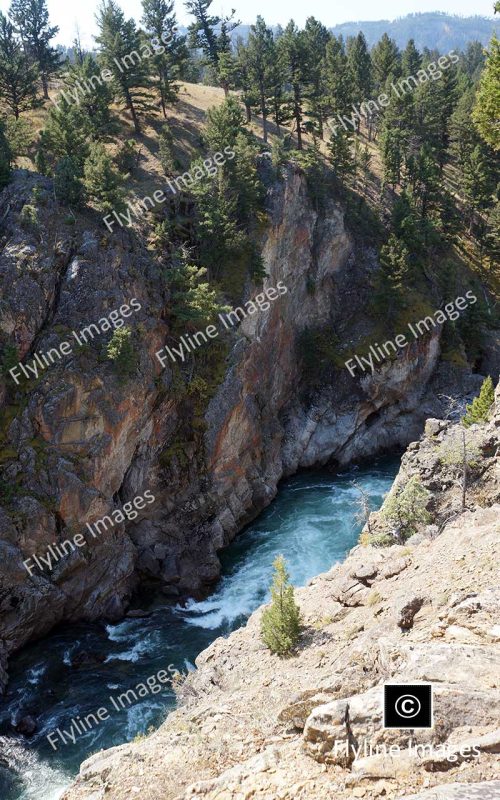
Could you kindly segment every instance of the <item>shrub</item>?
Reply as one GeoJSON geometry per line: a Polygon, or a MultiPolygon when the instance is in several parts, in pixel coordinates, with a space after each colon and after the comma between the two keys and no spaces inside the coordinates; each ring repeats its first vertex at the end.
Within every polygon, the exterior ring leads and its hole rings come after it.
{"type": "Polygon", "coordinates": [[[131,339],[132,333],[129,327],[123,327],[115,330],[111,339],[107,347],[107,356],[109,360],[113,361],[117,372],[120,378],[124,380],[132,375],[136,368],[137,361],[135,351],[131,339]]]}
{"type": "Polygon", "coordinates": [[[11,175],[11,169],[12,155],[8,141],[5,132],[4,123],[0,120],[0,189],[4,187],[9,183],[11,175]]]}
{"type": "Polygon", "coordinates": [[[34,135],[33,126],[27,120],[20,118],[16,120],[15,118],[9,118],[6,123],[5,132],[12,156],[14,160],[20,156],[27,156],[34,139],[34,135]]]}
{"type": "Polygon", "coordinates": [[[293,586],[289,582],[289,576],[287,572],[283,556],[278,556],[274,562],[275,570],[271,590],[271,604],[263,612],[261,622],[261,638],[271,652],[281,656],[289,653],[299,640],[301,624],[300,610],[295,602],[293,586]]]}
{"type": "Polygon", "coordinates": [[[58,161],[54,173],[54,189],[58,200],[62,205],[71,206],[73,205],[77,207],[82,204],[83,198],[83,186],[80,179],[81,175],[78,165],[71,156],[66,156],[58,161]]]}
{"type": "Polygon", "coordinates": [[[158,156],[163,170],[166,176],[172,175],[175,170],[175,163],[173,144],[174,146],[174,139],[170,127],[165,123],[162,128],[159,137],[159,147],[158,156]]]}
{"type": "Polygon", "coordinates": [[[419,524],[427,524],[433,519],[425,507],[430,498],[431,494],[420,482],[417,476],[412,476],[403,488],[388,497],[382,511],[382,516],[392,527],[392,533],[397,540],[404,541],[415,532],[419,524]]]}
{"type": "Polygon", "coordinates": [[[38,217],[38,213],[36,207],[30,204],[25,204],[21,211],[20,218],[21,226],[28,230],[36,230],[38,226],[39,222],[38,217]]]}
{"type": "Polygon", "coordinates": [[[115,158],[117,167],[120,172],[130,174],[137,168],[140,156],[140,150],[138,145],[134,138],[126,141],[121,149],[115,158]]]}
{"type": "Polygon", "coordinates": [[[94,143],[91,147],[90,153],[84,164],[84,184],[89,196],[93,199],[98,209],[105,213],[109,213],[115,210],[119,211],[123,209],[124,203],[123,176],[114,168],[112,160],[102,143],[94,143]]]}
{"type": "Polygon", "coordinates": [[[483,423],[488,421],[493,406],[495,401],[493,381],[489,375],[482,384],[479,396],[474,399],[472,403],[467,405],[465,414],[462,420],[465,427],[469,427],[473,424],[478,423],[483,423]]]}

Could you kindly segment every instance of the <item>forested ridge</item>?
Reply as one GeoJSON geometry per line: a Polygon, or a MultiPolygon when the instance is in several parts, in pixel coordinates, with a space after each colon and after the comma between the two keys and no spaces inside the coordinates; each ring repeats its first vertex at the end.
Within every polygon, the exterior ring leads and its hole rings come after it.
{"type": "MultiPolygon", "coordinates": [[[[167,181],[184,175],[182,192],[136,221],[136,230],[169,268],[165,276],[172,289],[173,318],[193,326],[208,322],[222,305],[221,293],[237,300],[247,275],[257,284],[264,276],[258,247],[267,188],[290,161],[305,173],[316,208],[324,210],[331,198],[344,203],[346,220],[361,244],[377,248],[381,268],[373,276],[372,307],[385,333],[395,329],[410,309],[430,310],[476,279],[489,287],[489,297],[479,291],[480,301],[457,324],[448,326],[444,342],[451,359],[460,360],[460,340],[473,364],[479,353],[482,327],[497,325],[498,263],[500,224],[498,154],[500,139],[498,124],[500,52],[496,35],[485,50],[478,41],[470,41],[462,51],[445,53],[417,47],[411,38],[402,49],[386,33],[370,48],[363,33],[343,39],[311,16],[301,30],[293,21],[274,30],[259,16],[245,39],[238,35],[239,20],[232,14],[220,18],[212,13],[210,0],[187,0],[192,19],[187,35],[180,34],[171,0],[143,0],[143,14],[139,25],[112,0],[101,3],[95,51],[86,53],[77,39],[65,60],[52,43],[58,28],[50,23],[45,0],[14,0],[7,15],[0,14],[0,174],[3,187],[8,184],[13,167],[20,166],[53,178],[53,190],[71,227],[85,208],[102,215],[123,212],[161,178],[149,169],[153,162],[167,181]],[[224,93],[188,137],[178,124],[178,110],[190,85],[218,86],[224,93]],[[201,160],[225,150],[235,157],[193,179],[201,160]]],[[[313,343],[327,361],[340,355],[334,331],[326,341],[321,332],[312,330],[304,348],[313,343]]],[[[21,211],[22,224],[36,228],[38,223],[37,194],[21,211]]],[[[3,334],[4,368],[15,358],[16,345],[3,334]]]]}

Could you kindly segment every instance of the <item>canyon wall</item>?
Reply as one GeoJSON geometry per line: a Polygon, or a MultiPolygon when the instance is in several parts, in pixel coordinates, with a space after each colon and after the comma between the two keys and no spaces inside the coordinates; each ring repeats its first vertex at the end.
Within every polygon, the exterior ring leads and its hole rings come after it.
{"type": "MultiPolygon", "coordinates": [[[[124,380],[114,372],[106,356],[107,337],[101,334],[18,387],[7,372],[1,384],[0,623],[0,683],[6,683],[6,655],[65,620],[119,619],[138,584],[159,584],[168,596],[205,593],[220,573],[217,552],[273,499],[280,479],[302,467],[324,464],[331,460],[340,465],[406,444],[418,435],[427,416],[440,413],[439,393],[459,387],[462,395],[474,390],[481,381],[467,370],[440,362],[439,329],[414,343],[375,374],[353,379],[345,368],[334,369],[332,379],[318,389],[305,384],[300,341],[305,330],[334,326],[344,344],[370,334],[372,323],[362,312],[371,292],[368,276],[377,268],[375,254],[348,231],[341,206],[331,200],[321,212],[316,209],[299,169],[290,167],[268,192],[268,224],[261,243],[267,276],[263,287],[275,287],[281,280],[288,290],[267,309],[248,316],[237,330],[227,333],[228,353],[220,384],[200,413],[188,389],[179,390],[177,363],[161,369],[155,355],[170,335],[170,300],[163,264],[127,229],[110,235],[91,211],[70,222],[54,200],[50,180],[19,171],[0,197],[0,215],[3,221],[0,261],[0,333],[18,346],[18,357],[27,362],[136,297],[142,309],[129,320],[137,356],[136,374],[124,380]],[[148,489],[156,497],[137,520],[117,524],[98,537],[86,536],[88,545],[57,561],[52,571],[35,569],[30,577],[22,562],[75,534],[148,489]],[[37,196],[39,223],[35,228],[20,223],[20,211],[37,196]]],[[[248,283],[242,301],[263,290],[248,283]]],[[[189,379],[191,362],[182,368],[189,379]]]]}

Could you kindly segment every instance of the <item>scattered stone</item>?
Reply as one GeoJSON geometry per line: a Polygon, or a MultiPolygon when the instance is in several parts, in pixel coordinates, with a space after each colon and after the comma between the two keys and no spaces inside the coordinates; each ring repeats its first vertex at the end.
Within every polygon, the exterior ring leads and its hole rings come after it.
{"type": "Polygon", "coordinates": [[[420,611],[426,599],[420,596],[415,596],[404,604],[397,612],[397,625],[403,630],[408,630],[413,627],[414,617],[420,611]]]}

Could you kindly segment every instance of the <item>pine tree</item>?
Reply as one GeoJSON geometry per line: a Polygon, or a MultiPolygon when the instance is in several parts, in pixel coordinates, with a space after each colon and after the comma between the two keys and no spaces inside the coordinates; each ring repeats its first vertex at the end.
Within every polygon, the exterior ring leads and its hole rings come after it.
{"type": "Polygon", "coordinates": [[[84,165],[84,186],[89,196],[95,203],[98,209],[104,213],[111,213],[114,209],[118,212],[123,209],[124,201],[123,180],[119,172],[114,168],[112,160],[102,143],[93,143],[84,165]]]}
{"type": "Polygon", "coordinates": [[[307,81],[307,52],[304,34],[298,28],[292,19],[279,40],[278,45],[282,53],[286,80],[291,85],[291,91],[289,99],[290,115],[294,120],[297,134],[297,146],[300,151],[303,147],[303,137],[304,97],[307,81]]]}
{"type": "Polygon", "coordinates": [[[500,101],[500,40],[494,35],[490,43],[486,64],[482,74],[473,115],[473,121],[483,139],[495,150],[500,150],[500,123],[499,119],[500,101]]]}
{"type": "Polygon", "coordinates": [[[237,25],[237,23],[232,23],[229,18],[223,16],[220,26],[220,33],[218,37],[218,53],[217,76],[218,80],[228,98],[229,89],[234,86],[237,75],[237,63],[233,53],[232,44],[230,35],[232,31],[237,25]]]}
{"type": "Polygon", "coordinates": [[[240,23],[234,19],[234,11],[228,16],[220,17],[210,14],[210,8],[214,0],[188,0],[185,4],[186,8],[194,17],[194,21],[189,27],[189,45],[194,49],[201,49],[205,57],[205,63],[210,65],[215,75],[219,81],[227,97],[229,89],[229,74],[231,70],[231,47],[230,34],[240,23]]]}
{"type": "Polygon", "coordinates": [[[400,54],[396,44],[385,32],[382,37],[373,48],[371,52],[371,58],[373,69],[375,85],[378,90],[382,89],[388,80],[392,80],[400,76],[401,72],[400,61],[400,54]]]}
{"type": "Polygon", "coordinates": [[[143,59],[150,49],[141,47],[141,38],[133,19],[126,20],[123,12],[113,0],[103,0],[96,17],[100,35],[95,38],[100,47],[99,62],[112,74],[114,86],[131,115],[136,133],[140,133],[139,115],[155,110],[148,91],[152,84],[149,75],[148,59],[143,59]]]}
{"type": "Polygon", "coordinates": [[[109,134],[113,128],[110,107],[113,97],[109,84],[102,78],[100,69],[94,57],[90,54],[82,54],[81,58],[72,63],[63,75],[63,84],[61,94],[70,103],[76,103],[81,116],[80,118],[87,136],[96,139],[109,134]]]}
{"type": "Polygon", "coordinates": [[[5,133],[4,124],[0,119],[0,188],[4,188],[9,183],[11,175],[11,162],[12,158],[9,145],[5,133]]]}
{"type": "Polygon", "coordinates": [[[5,104],[12,112],[17,120],[22,112],[34,107],[36,103],[38,72],[36,67],[25,54],[22,44],[16,36],[12,25],[0,11],[0,95],[5,104]]]}
{"type": "Polygon", "coordinates": [[[347,58],[350,77],[352,84],[352,102],[355,104],[360,104],[370,98],[372,87],[372,76],[371,61],[365,37],[361,31],[357,36],[348,40],[347,47],[347,58]]]}
{"type": "Polygon", "coordinates": [[[417,475],[413,475],[406,484],[390,494],[382,510],[382,517],[391,525],[393,537],[399,542],[403,542],[417,530],[417,526],[428,524],[432,518],[430,514],[426,509],[426,505],[431,498],[431,494],[421,483],[417,475]]]}
{"type": "Polygon", "coordinates": [[[109,360],[113,362],[121,383],[123,383],[134,374],[137,364],[137,356],[132,341],[132,332],[129,327],[125,326],[124,327],[115,329],[111,339],[106,348],[106,353],[109,360]]]}
{"type": "Polygon", "coordinates": [[[487,376],[482,384],[479,396],[475,398],[471,404],[467,404],[466,413],[462,420],[465,427],[469,427],[473,424],[478,424],[487,422],[490,417],[492,408],[495,401],[494,385],[491,376],[487,376]]]}
{"type": "Polygon", "coordinates": [[[324,65],[327,102],[330,113],[344,115],[346,114],[352,102],[351,93],[352,93],[351,80],[346,53],[342,37],[331,37],[326,46],[324,65]]]}
{"type": "Polygon", "coordinates": [[[261,621],[261,636],[263,641],[272,653],[283,656],[289,653],[296,645],[300,639],[301,621],[300,610],[295,602],[293,586],[289,582],[289,576],[286,570],[285,562],[283,556],[278,556],[275,560],[273,565],[275,570],[271,590],[271,604],[263,610],[261,621]]]}
{"type": "Polygon", "coordinates": [[[352,151],[353,143],[353,131],[345,130],[342,126],[338,126],[332,133],[328,146],[329,152],[329,159],[335,176],[342,182],[346,177],[353,174],[355,168],[352,151]]]}
{"type": "Polygon", "coordinates": [[[48,82],[51,76],[60,69],[61,61],[58,51],[51,46],[50,42],[59,31],[58,26],[50,26],[47,5],[47,0],[12,0],[9,14],[17,30],[20,34],[26,50],[38,67],[42,83],[44,99],[49,99],[48,82]]]}
{"type": "Polygon", "coordinates": [[[170,128],[166,122],[161,129],[159,137],[159,145],[158,156],[163,170],[166,176],[172,175],[175,167],[175,163],[173,147],[174,141],[173,135],[170,128]]]}
{"type": "Polygon", "coordinates": [[[204,138],[211,152],[223,152],[225,147],[234,148],[239,133],[243,132],[243,117],[241,107],[237,100],[231,97],[226,100],[221,105],[210,108],[207,113],[207,120],[204,132],[204,138]]]}
{"type": "Polygon", "coordinates": [[[247,53],[248,48],[241,37],[238,37],[236,45],[236,51],[234,59],[234,68],[233,79],[234,87],[240,91],[241,100],[245,106],[246,118],[247,123],[250,123],[252,119],[252,109],[257,103],[257,97],[253,89],[253,85],[249,73],[247,53]]]}
{"type": "Polygon", "coordinates": [[[50,170],[49,161],[47,155],[46,143],[41,135],[40,137],[36,151],[35,160],[36,171],[42,175],[46,176],[50,174],[50,170]]]}
{"type": "Polygon", "coordinates": [[[81,179],[81,172],[79,164],[70,156],[65,156],[57,162],[54,172],[54,188],[56,196],[62,205],[78,207],[82,204],[84,191],[81,179]]]}
{"type": "Polygon", "coordinates": [[[402,53],[401,58],[401,72],[403,77],[416,76],[421,67],[422,62],[422,58],[416,47],[413,39],[410,39],[407,44],[405,49],[402,53]]]}
{"type": "Polygon", "coordinates": [[[313,122],[313,129],[322,140],[324,136],[324,123],[327,111],[327,99],[325,89],[325,77],[324,64],[326,53],[326,48],[331,36],[327,28],[313,17],[308,17],[303,33],[306,66],[306,73],[308,108],[308,112],[313,122]]]}
{"type": "Polygon", "coordinates": [[[268,28],[263,18],[258,16],[255,25],[251,26],[248,42],[245,52],[247,66],[250,80],[258,99],[259,110],[262,117],[264,143],[268,141],[268,127],[267,123],[268,111],[268,100],[272,94],[274,72],[273,70],[276,53],[272,29],[268,28]]]}
{"type": "Polygon", "coordinates": [[[391,234],[386,245],[381,248],[380,255],[380,271],[377,277],[377,285],[375,299],[378,307],[382,311],[391,326],[397,317],[399,308],[406,305],[404,298],[408,289],[410,274],[410,253],[404,241],[393,234],[391,234]]]}
{"type": "Polygon", "coordinates": [[[50,109],[45,128],[41,134],[41,144],[44,149],[52,158],[54,163],[64,157],[71,157],[78,166],[81,177],[83,173],[83,164],[89,153],[89,147],[84,119],[77,105],[71,103],[63,97],[58,104],[50,109]]]}
{"type": "Polygon", "coordinates": [[[184,63],[187,58],[187,51],[185,43],[185,37],[179,35],[177,31],[177,24],[173,0],[142,0],[143,12],[142,22],[148,35],[148,44],[155,54],[151,59],[156,73],[157,84],[160,94],[162,111],[165,118],[167,105],[176,102],[179,90],[178,81],[184,63]]]}

